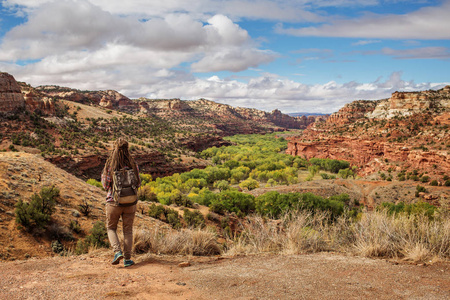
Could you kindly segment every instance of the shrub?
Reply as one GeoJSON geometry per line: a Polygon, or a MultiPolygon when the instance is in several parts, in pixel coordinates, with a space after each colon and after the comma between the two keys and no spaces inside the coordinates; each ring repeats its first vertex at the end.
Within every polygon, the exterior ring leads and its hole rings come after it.
{"type": "Polygon", "coordinates": [[[248,178],[240,183],[239,186],[240,187],[243,189],[251,190],[255,189],[259,187],[259,182],[251,178],[248,178]]]}
{"type": "MultiPolygon", "coordinates": [[[[344,179],[346,179],[351,176],[354,178],[355,177],[355,173],[353,172],[354,171],[348,168],[344,168],[346,169],[340,169],[338,172],[338,176],[339,176],[344,179]]],[[[384,174],[383,172],[382,174],[384,174]]]]}
{"type": "Polygon", "coordinates": [[[216,198],[211,202],[210,207],[212,211],[217,213],[222,214],[226,211],[230,212],[234,212],[237,214],[241,213],[245,215],[255,210],[254,196],[240,192],[227,190],[216,195],[216,198]]]}
{"type": "Polygon", "coordinates": [[[414,181],[419,181],[419,177],[416,175],[412,175],[411,174],[410,179],[414,181]]]}
{"type": "Polygon", "coordinates": [[[145,186],[141,186],[138,190],[138,199],[142,201],[158,202],[158,200],[156,194],[153,192],[151,187],[147,185],[143,185],[145,186]]]}
{"type": "Polygon", "coordinates": [[[170,201],[170,204],[174,203],[179,206],[188,207],[192,208],[193,206],[193,204],[191,200],[185,195],[180,193],[175,193],[169,197],[170,201]]]}
{"type": "Polygon", "coordinates": [[[139,175],[141,180],[141,186],[143,186],[152,181],[152,176],[149,174],[144,174],[140,173],[139,175]]]}
{"type": "Polygon", "coordinates": [[[92,206],[88,203],[86,199],[83,199],[83,200],[82,204],[78,205],[78,207],[81,213],[85,216],[89,216],[92,210],[92,206]]]}
{"type": "Polygon", "coordinates": [[[326,173],[320,173],[319,175],[324,179],[330,179],[329,175],[326,173]]]}
{"type": "Polygon", "coordinates": [[[385,210],[389,215],[405,213],[405,214],[424,215],[428,217],[428,218],[432,218],[437,208],[430,204],[425,202],[421,202],[410,204],[406,204],[402,202],[397,204],[386,202],[382,202],[377,208],[377,210],[385,210]]]}
{"type": "Polygon", "coordinates": [[[419,193],[424,192],[422,193],[426,193],[428,192],[426,188],[422,186],[418,185],[417,184],[416,189],[415,196],[418,197],[419,197],[419,193]]]}
{"type": "Polygon", "coordinates": [[[218,191],[228,190],[230,187],[229,183],[227,182],[229,181],[223,180],[219,180],[221,181],[214,182],[214,187],[218,189],[220,190],[218,191]]]}
{"type": "Polygon", "coordinates": [[[158,219],[166,223],[170,224],[173,228],[177,229],[181,227],[181,223],[180,221],[178,212],[170,208],[165,208],[165,207],[161,205],[151,204],[149,208],[149,216],[153,218],[158,219]]]}
{"type": "Polygon", "coordinates": [[[429,181],[430,179],[430,177],[428,176],[422,176],[420,179],[420,181],[424,183],[429,181]]]}
{"type": "Polygon", "coordinates": [[[436,180],[432,180],[434,181],[431,181],[430,185],[433,186],[438,186],[438,181],[436,180]]]}
{"type": "Polygon", "coordinates": [[[339,173],[339,170],[349,168],[350,166],[349,162],[341,160],[325,159],[316,158],[312,158],[309,160],[309,164],[314,165],[320,166],[321,169],[335,173],[339,173]]]}
{"type": "Polygon", "coordinates": [[[311,193],[293,193],[281,194],[276,191],[272,191],[259,196],[255,199],[256,205],[256,211],[261,214],[275,218],[279,217],[287,211],[296,210],[304,210],[309,211],[313,214],[319,211],[329,211],[332,218],[335,218],[344,213],[344,208],[350,201],[350,197],[346,194],[336,195],[329,198],[328,199],[311,193]]]}
{"type": "Polygon", "coordinates": [[[60,192],[58,188],[53,186],[51,187],[43,187],[39,193],[33,194],[29,203],[19,200],[16,205],[15,214],[16,218],[16,222],[24,227],[25,229],[30,230],[33,228],[44,229],[47,225],[55,209],[56,203],[56,199],[59,195],[60,192]]]}
{"type": "Polygon", "coordinates": [[[109,245],[106,228],[105,223],[101,221],[97,221],[94,225],[90,232],[90,235],[87,236],[86,239],[90,245],[96,247],[96,248],[101,247],[109,247],[109,245]]]}
{"type": "Polygon", "coordinates": [[[201,228],[205,226],[205,220],[203,216],[199,210],[190,211],[189,209],[184,209],[184,213],[183,217],[187,225],[190,227],[196,228],[199,227],[201,228]]]}
{"type": "Polygon", "coordinates": [[[87,253],[91,247],[92,248],[109,247],[109,245],[105,223],[101,221],[97,221],[93,226],[94,227],[90,230],[90,234],[83,239],[78,240],[75,251],[76,254],[80,254],[87,253]]]}
{"type": "Polygon", "coordinates": [[[313,178],[315,175],[319,170],[319,166],[317,165],[312,165],[308,167],[308,170],[312,176],[313,178]]]}
{"type": "Polygon", "coordinates": [[[81,227],[78,221],[74,220],[72,220],[69,225],[69,229],[76,233],[80,233],[81,231],[81,227]]]}
{"type": "Polygon", "coordinates": [[[90,184],[90,185],[98,187],[103,189],[102,183],[98,181],[95,179],[90,178],[90,179],[87,180],[86,183],[90,184]]]}
{"type": "Polygon", "coordinates": [[[444,184],[444,186],[450,186],[450,179],[447,179],[444,184]]]}
{"type": "Polygon", "coordinates": [[[191,197],[191,200],[196,203],[207,206],[209,206],[214,199],[216,199],[216,194],[212,192],[208,189],[206,188],[201,189],[199,192],[196,196],[191,197]]]}
{"type": "Polygon", "coordinates": [[[53,240],[51,243],[51,247],[52,251],[53,252],[58,254],[63,252],[64,251],[64,247],[61,242],[57,240],[53,240]]]}

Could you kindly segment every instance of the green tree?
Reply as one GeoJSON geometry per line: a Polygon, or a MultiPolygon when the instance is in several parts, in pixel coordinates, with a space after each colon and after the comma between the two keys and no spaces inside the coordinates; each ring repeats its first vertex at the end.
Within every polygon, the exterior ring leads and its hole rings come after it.
{"type": "Polygon", "coordinates": [[[251,178],[250,178],[241,182],[239,185],[242,189],[252,190],[258,188],[259,186],[259,182],[251,178]]]}
{"type": "Polygon", "coordinates": [[[345,169],[340,169],[338,172],[338,176],[339,176],[344,179],[346,179],[351,176],[354,178],[355,176],[355,174],[351,169],[347,168],[345,169]]]}
{"type": "Polygon", "coordinates": [[[230,187],[229,183],[227,183],[229,182],[225,180],[221,180],[214,183],[214,185],[215,188],[219,189],[219,191],[221,191],[228,190],[230,187]]]}
{"type": "Polygon", "coordinates": [[[319,170],[319,166],[317,165],[312,165],[308,167],[308,171],[309,171],[312,177],[316,176],[314,175],[317,174],[319,170]]]}

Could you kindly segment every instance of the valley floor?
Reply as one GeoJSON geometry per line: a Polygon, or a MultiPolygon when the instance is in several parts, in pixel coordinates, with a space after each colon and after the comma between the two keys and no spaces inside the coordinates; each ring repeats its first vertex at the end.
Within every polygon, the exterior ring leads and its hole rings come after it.
{"type": "Polygon", "coordinates": [[[186,257],[145,255],[136,257],[137,265],[127,268],[109,265],[111,253],[106,250],[99,250],[90,254],[81,256],[45,258],[0,263],[0,299],[141,299],[371,299],[450,299],[450,263],[438,263],[430,265],[413,265],[391,261],[348,256],[332,253],[319,253],[308,255],[263,255],[227,258],[211,257],[186,257]],[[182,268],[179,263],[190,261],[190,266],[182,268]]]}

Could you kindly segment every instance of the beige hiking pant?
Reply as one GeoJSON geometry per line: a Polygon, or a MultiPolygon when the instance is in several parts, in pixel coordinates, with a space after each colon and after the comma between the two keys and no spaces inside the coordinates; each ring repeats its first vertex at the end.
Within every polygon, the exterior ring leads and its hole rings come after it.
{"type": "Polygon", "coordinates": [[[124,250],[123,254],[125,259],[131,259],[131,254],[133,242],[133,224],[136,211],[136,205],[126,207],[122,206],[116,206],[107,202],[106,207],[107,229],[108,238],[112,247],[115,252],[121,251],[119,239],[117,233],[117,227],[120,217],[122,217],[122,224],[124,239],[124,250]]]}

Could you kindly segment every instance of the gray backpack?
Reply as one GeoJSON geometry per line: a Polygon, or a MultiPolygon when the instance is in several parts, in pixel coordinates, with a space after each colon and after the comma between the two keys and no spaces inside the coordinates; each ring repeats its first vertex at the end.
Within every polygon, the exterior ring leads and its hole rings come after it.
{"type": "Polygon", "coordinates": [[[133,205],[137,203],[137,198],[138,180],[133,169],[125,168],[118,171],[114,171],[113,180],[113,188],[112,190],[115,203],[121,206],[129,206],[133,205]]]}

